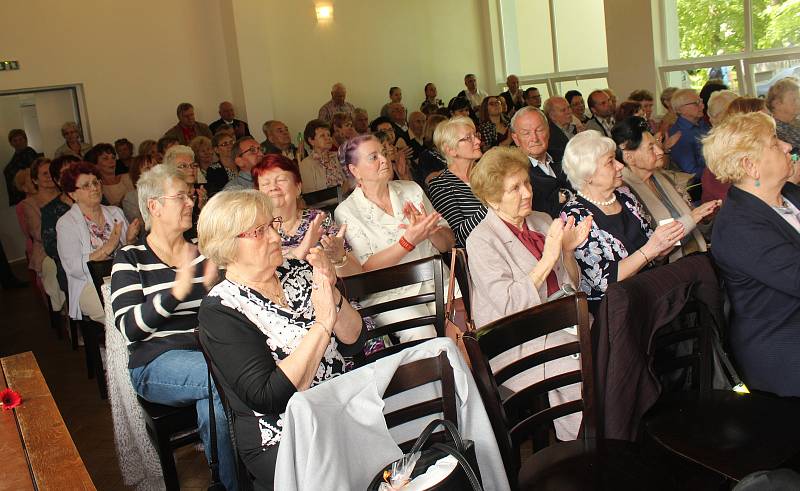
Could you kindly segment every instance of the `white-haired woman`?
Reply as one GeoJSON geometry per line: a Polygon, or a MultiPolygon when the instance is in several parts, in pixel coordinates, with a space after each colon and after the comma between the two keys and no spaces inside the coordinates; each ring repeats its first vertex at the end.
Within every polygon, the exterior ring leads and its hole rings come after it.
{"type": "MultiPolygon", "coordinates": [[[[112,271],[111,297],[115,323],[127,340],[130,355],[128,367],[134,389],[142,397],[151,402],[172,406],[196,405],[200,435],[209,457],[210,442],[207,368],[196,337],[200,301],[217,277],[216,266],[198,253],[197,247],[184,239],[183,234],[191,226],[192,190],[175,167],[160,165],[142,174],[138,182],[138,196],[141,214],[148,232],[146,238],[138,244],[124,247],[117,253],[112,271]]],[[[214,390],[216,430],[221,479],[228,489],[236,489],[235,461],[223,407],[214,390]]]]}
{"type": "Polygon", "coordinates": [[[593,220],[588,239],[575,249],[575,256],[581,271],[580,289],[587,293],[590,309],[594,314],[609,284],[632,276],[655,260],[669,253],[679,239],[685,235],[684,226],[678,221],[659,226],[654,231],[649,218],[638,200],[628,188],[622,186],[622,170],[624,166],[615,158],[616,144],[610,139],[593,130],[588,130],[577,135],[567,144],[562,164],[564,171],[577,194],[564,205],[562,218],[573,217],[576,225],[591,216],[593,220]]]}
{"type": "Polygon", "coordinates": [[[227,269],[226,279],[211,290],[200,306],[200,341],[207,353],[236,417],[234,427],[239,453],[249,471],[256,479],[256,489],[274,489],[274,468],[281,439],[282,415],[291,396],[344,372],[344,356],[358,352],[363,342],[361,318],[334,286],[336,279],[334,268],[321,248],[312,248],[305,261],[283,258],[280,235],[273,226],[281,221],[273,216],[269,198],[257,190],[235,190],[216,194],[203,209],[198,226],[200,250],[209,258],[227,269]]]}
{"type": "Polygon", "coordinates": [[[66,142],[55,150],[54,159],[64,155],[73,155],[83,160],[84,155],[91,149],[91,145],[87,143],[83,142],[80,127],[74,122],[67,122],[62,125],[61,130],[62,135],[66,142]]]}
{"type": "Polygon", "coordinates": [[[800,128],[797,124],[797,119],[800,114],[800,86],[795,78],[785,78],[776,82],[769,90],[766,99],[767,108],[770,110],[776,122],[776,127],[777,135],[779,139],[788,143],[795,148],[800,147],[800,128]]]}
{"type": "Polygon", "coordinates": [[[478,159],[482,156],[481,147],[481,139],[472,120],[468,117],[458,116],[439,124],[433,134],[434,143],[447,162],[447,167],[442,173],[430,180],[428,190],[433,207],[444,217],[454,233],[456,246],[461,248],[465,247],[467,238],[471,232],[486,216],[486,208],[473,193],[469,184],[469,174],[478,159]]]}
{"type": "Polygon", "coordinates": [[[195,156],[194,152],[190,147],[183,145],[174,145],[168,149],[165,153],[163,161],[163,165],[173,165],[180,173],[190,188],[195,199],[192,214],[192,227],[183,234],[187,240],[194,240],[197,236],[196,226],[199,218],[200,211],[208,199],[208,195],[205,188],[202,184],[198,184],[198,165],[195,161],[195,156]]]}

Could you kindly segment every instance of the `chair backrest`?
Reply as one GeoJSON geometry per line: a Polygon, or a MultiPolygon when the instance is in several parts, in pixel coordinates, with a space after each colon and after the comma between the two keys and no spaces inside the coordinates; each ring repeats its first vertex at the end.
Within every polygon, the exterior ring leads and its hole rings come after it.
{"type": "Polygon", "coordinates": [[[472,320],[471,299],[471,294],[473,290],[473,287],[469,271],[467,254],[466,249],[460,248],[455,250],[456,257],[455,260],[455,277],[460,289],[466,313],[470,321],[472,320]]]}
{"type": "MultiPolygon", "coordinates": [[[[436,381],[441,382],[441,396],[404,407],[384,414],[388,429],[428,416],[432,416],[441,414],[443,418],[458,426],[455,386],[453,371],[446,352],[442,352],[438,356],[415,361],[399,366],[385,391],[382,397],[387,398],[436,381]]],[[[416,439],[412,439],[398,444],[405,451],[409,450],[416,439]]],[[[434,432],[430,441],[434,442],[443,434],[434,432]]]]}
{"type": "Polygon", "coordinates": [[[113,260],[111,259],[100,261],[88,261],[87,266],[91,276],[94,285],[102,305],[105,306],[101,288],[103,284],[104,278],[110,276],[112,271],[113,260]]]}
{"type": "Polygon", "coordinates": [[[326,211],[332,212],[335,207],[343,200],[342,186],[335,186],[303,194],[302,196],[303,200],[308,207],[322,209],[326,211]]]}
{"type": "Polygon", "coordinates": [[[548,434],[554,420],[573,413],[583,412],[583,438],[595,438],[597,426],[588,306],[585,293],[579,293],[537,306],[497,320],[473,333],[465,334],[464,341],[470,358],[473,375],[495,432],[508,475],[515,476],[520,467],[520,447],[523,442],[538,438],[543,432],[548,434]],[[548,377],[501,398],[499,386],[520,373],[548,362],[576,354],[580,354],[580,369],[548,377]],[[577,325],[578,340],[528,354],[494,372],[488,361],[504,352],[551,333],[577,325]],[[551,406],[548,401],[549,391],[567,386],[578,382],[582,382],[581,399],[551,406]]]}
{"type": "MultiPolygon", "coordinates": [[[[445,307],[443,270],[441,256],[438,255],[407,263],[342,278],[344,293],[348,299],[358,301],[367,296],[405,286],[417,284],[427,281],[433,281],[433,291],[387,301],[360,308],[358,313],[364,318],[412,306],[427,304],[433,302],[435,306],[435,314],[390,323],[369,331],[368,338],[375,338],[422,326],[433,325],[438,336],[444,336],[444,327],[445,307]]],[[[417,342],[395,345],[368,356],[361,354],[354,357],[354,363],[359,367],[374,360],[397,352],[417,342]]]]}

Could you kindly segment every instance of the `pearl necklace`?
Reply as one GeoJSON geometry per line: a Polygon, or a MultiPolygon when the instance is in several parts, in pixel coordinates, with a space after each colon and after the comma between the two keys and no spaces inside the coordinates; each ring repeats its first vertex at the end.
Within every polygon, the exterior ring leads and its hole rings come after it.
{"type": "Polygon", "coordinates": [[[593,200],[581,192],[577,192],[578,195],[596,206],[608,206],[612,204],[617,201],[616,195],[612,193],[611,198],[605,201],[597,201],[593,200]]]}

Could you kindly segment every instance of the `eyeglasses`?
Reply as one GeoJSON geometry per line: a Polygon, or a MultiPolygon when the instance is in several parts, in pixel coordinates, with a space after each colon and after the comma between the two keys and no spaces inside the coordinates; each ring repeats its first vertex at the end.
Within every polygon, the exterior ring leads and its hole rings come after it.
{"type": "Polygon", "coordinates": [[[479,134],[476,133],[472,133],[463,137],[458,140],[459,143],[464,142],[469,142],[473,143],[477,141],[478,142],[480,142],[480,138],[479,134]]]}
{"type": "Polygon", "coordinates": [[[185,163],[176,165],[177,169],[182,170],[189,170],[198,168],[197,164],[193,162],[194,163],[187,164],[185,163]]]}
{"type": "Polygon", "coordinates": [[[700,99],[694,101],[686,103],[681,106],[682,107],[690,105],[694,105],[699,107],[702,103],[702,100],[698,100],[700,99]]]}
{"type": "Polygon", "coordinates": [[[253,154],[260,153],[260,147],[259,145],[255,145],[255,146],[243,151],[238,154],[238,157],[242,157],[247,154],[253,154]]]}
{"type": "Polygon", "coordinates": [[[87,191],[91,189],[97,188],[101,188],[101,182],[96,179],[89,181],[82,185],[78,186],[75,187],[78,189],[85,190],[87,191]]]}
{"type": "Polygon", "coordinates": [[[236,236],[238,238],[251,238],[260,239],[266,235],[268,229],[271,228],[277,229],[282,225],[283,221],[282,217],[275,217],[272,221],[268,222],[257,227],[251,231],[241,233],[236,236]]]}
{"type": "Polygon", "coordinates": [[[234,142],[232,141],[228,141],[224,142],[221,142],[216,146],[221,147],[227,147],[232,146],[234,142]]]}
{"type": "Polygon", "coordinates": [[[181,200],[185,202],[189,202],[193,203],[197,197],[193,194],[182,192],[182,193],[178,193],[174,195],[168,195],[155,197],[154,199],[177,199],[181,200]]]}

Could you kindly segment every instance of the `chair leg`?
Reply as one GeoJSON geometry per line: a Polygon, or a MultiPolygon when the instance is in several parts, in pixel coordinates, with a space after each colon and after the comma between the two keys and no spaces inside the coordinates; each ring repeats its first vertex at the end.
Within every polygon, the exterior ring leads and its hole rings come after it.
{"type": "Polygon", "coordinates": [[[52,308],[49,308],[49,314],[50,326],[52,330],[54,330],[58,337],[58,339],[63,339],[62,326],[63,322],[63,318],[61,312],[53,311],[52,308]]]}
{"type": "Polygon", "coordinates": [[[156,434],[156,448],[158,452],[166,489],[168,491],[180,491],[180,486],[177,471],[169,435],[156,434]]]}
{"type": "Polygon", "coordinates": [[[71,342],[71,346],[73,351],[78,351],[78,330],[77,321],[68,317],[68,325],[70,334],[71,342]]]}
{"type": "Polygon", "coordinates": [[[83,338],[87,372],[87,378],[92,379],[95,375],[95,367],[96,353],[99,349],[92,327],[85,319],[78,322],[79,330],[83,338]]]}

